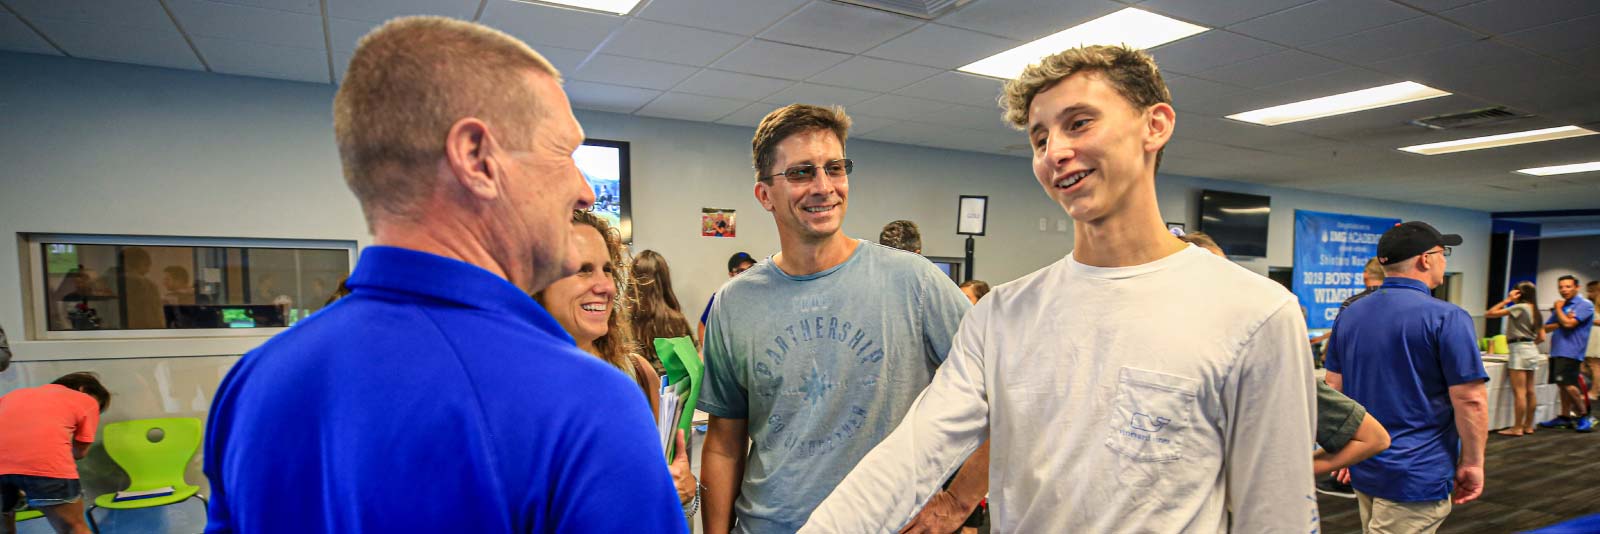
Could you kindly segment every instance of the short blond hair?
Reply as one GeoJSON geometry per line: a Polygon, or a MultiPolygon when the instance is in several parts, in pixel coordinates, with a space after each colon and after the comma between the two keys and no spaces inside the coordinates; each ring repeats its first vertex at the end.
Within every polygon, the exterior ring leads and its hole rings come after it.
{"type": "Polygon", "coordinates": [[[479,118],[505,136],[504,142],[526,147],[545,109],[529,89],[526,74],[543,73],[559,79],[559,73],[544,57],[511,35],[477,24],[442,17],[420,16],[393,19],[361,38],[334,101],[335,135],[347,184],[360,202],[370,225],[380,216],[416,217],[419,209],[418,200],[432,195],[437,183],[427,168],[444,156],[444,139],[451,126],[465,117],[479,118]]]}
{"type": "Polygon", "coordinates": [[[806,104],[791,104],[770,113],[761,121],[752,140],[752,155],[757,181],[767,181],[775,172],[769,169],[774,163],[774,154],[777,145],[791,136],[816,130],[825,130],[834,133],[842,149],[846,142],[852,121],[841,106],[825,107],[806,104]]]}
{"type": "MultiPolygon", "coordinates": [[[[1064,79],[1079,72],[1100,72],[1115,90],[1137,109],[1142,111],[1150,106],[1161,103],[1172,104],[1171,95],[1153,58],[1146,52],[1123,45],[1092,45],[1067,50],[1051,55],[1028,67],[1015,79],[1005,83],[998,103],[1004,111],[1004,120],[1019,130],[1027,130],[1031,103],[1037,94],[1052,87],[1064,79]]],[[[1158,169],[1164,147],[1157,155],[1156,161],[1158,169]]]]}
{"type": "Polygon", "coordinates": [[[1381,262],[1375,257],[1370,259],[1365,265],[1363,269],[1363,277],[1375,279],[1379,281],[1385,280],[1387,275],[1381,262]]]}

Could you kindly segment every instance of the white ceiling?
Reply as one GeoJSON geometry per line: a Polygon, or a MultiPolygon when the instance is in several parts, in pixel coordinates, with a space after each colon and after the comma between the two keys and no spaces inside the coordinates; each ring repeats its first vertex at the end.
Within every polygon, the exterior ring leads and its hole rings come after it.
{"type": "Polygon", "coordinates": [[[1517,175],[1515,169],[1600,159],[1600,136],[1438,156],[1399,153],[1399,146],[1571,124],[1600,127],[1600,0],[976,0],[931,22],[824,0],[646,0],[627,17],[507,0],[0,0],[0,49],[316,83],[336,83],[359,37],[385,19],[406,14],[436,14],[478,21],[523,38],[565,73],[569,95],[577,108],[753,127],[766,112],[793,101],[846,105],[857,120],[853,136],[881,141],[1026,157],[1026,141],[1003,124],[994,103],[1001,81],[953,71],[972,61],[1131,5],[1212,28],[1207,32],[1153,49],[1180,111],[1176,137],[1167,150],[1162,172],[1227,179],[1343,194],[1496,211],[1600,208],[1600,172],[1544,177],[1517,175]],[[1415,81],[1454,92],[1454,96],[1275,127],[1264,127],[1221,118],[1227,114],[1404,80],[1415,81]],[[1405,124],[1410,119],[1497,105],[1537,116],[1480,129],[1436,132],[1405,124]]]}

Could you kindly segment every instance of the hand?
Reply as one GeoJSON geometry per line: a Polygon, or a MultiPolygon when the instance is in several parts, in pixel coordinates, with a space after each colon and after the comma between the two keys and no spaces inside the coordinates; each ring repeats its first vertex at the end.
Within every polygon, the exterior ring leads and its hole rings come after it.
{"type": "Polygon", "coordinates": [[[1506,300],[1508,302],[1513,302],[1520,298],[1521,294],[1519,290],[1514,289],[1510,291],[1506,300]]]}
{"type": "Polygon", "coordinates": [[[904,527],[898,532],[902,534],[949,534],[959,530],[972,511],[962,506],[949,491],[941,491],[932,497],[920,512],[904,527]]]}
{"type": "Polygon", "coordinates": [[[1553,308],[1558,312],[1564,308],[1567,301],[1567,299],[1559,299],[1555,301],[1553,308]]]}
{"type": "Polygon", "coordinates": [[[1458,467],[1455,480],[1456,487],[1452,502],[1456,505],[1468,503],[1480,497],[1484,486],[1484,472],[1482,467],[1471,467],[1463,466],[1458,467]]]}
{"type": "Polygon", "coordinates": [[[669,467],[680,500],[680,504],[686,506],[693,500],[696,491],[697,481],[690,469],[688,453],[683,431],[679,429],[676,434],[675,456],[669,467]]]}
{"type": "Polygon", "coordinates": [[[1343,468],[1334,472],[1332,475],[1334,479],[1343,484],[1350,484],[1350,472],[1348,468],[1343,468]]]}

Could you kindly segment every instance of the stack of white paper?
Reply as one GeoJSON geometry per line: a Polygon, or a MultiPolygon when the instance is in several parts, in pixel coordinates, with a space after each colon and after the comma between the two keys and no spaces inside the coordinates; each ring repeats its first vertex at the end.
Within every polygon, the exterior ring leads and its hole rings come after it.
{"type": "Polygon", "coordinates": [[[675,439],[675,432],[680,406],[680,399],[674,386],[665,383],[660,391],[659,408],[657,416],[657,424],[660,441],[664,452],[668,451],[675,439]]]}

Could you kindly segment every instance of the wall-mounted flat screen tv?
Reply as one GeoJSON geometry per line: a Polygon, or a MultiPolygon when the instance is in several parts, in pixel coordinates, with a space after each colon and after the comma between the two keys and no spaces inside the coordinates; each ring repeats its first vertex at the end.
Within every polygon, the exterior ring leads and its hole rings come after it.
{"type": "Polygon", "coordinates": [[[1270,197],[1222,191],[1205,190],[1201,192],[1200,209],[1201,213],[1200,230],[1213,238],[1228,256],[1267,257],[1268,225],[1271,211],[1270,197]]]}
{"type": "Polygon", "coordinates": [[[631,220],[631,193],[630,143],[623,141],[588,139],[574,152],[573,157],[584,177],[594,191],[595,201],[592,211],[599,215],[619,231],[624,242],[631,242],[632,235],[631,220]]]}

